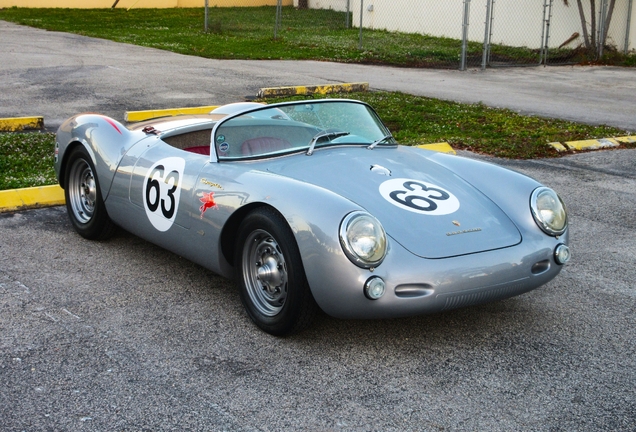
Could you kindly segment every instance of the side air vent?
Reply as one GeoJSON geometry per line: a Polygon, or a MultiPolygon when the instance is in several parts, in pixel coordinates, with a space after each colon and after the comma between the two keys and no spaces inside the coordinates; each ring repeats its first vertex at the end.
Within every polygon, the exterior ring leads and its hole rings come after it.
{"type": "Polygon", "coordinates": [[[543,273],[548,270],[549,270],[550,266],[550,261],[548,260],[544,260],[534,264],[531,269],[532,274],[538,275],[539,274],[543,273]]]}
{"type": "Polygon", "coordinates": [[[426,284],[406,284],[404,285],[400,285],[395,288],[395,296],[402,298],[411,298],[424,297],[433,294],[434,291],[430,285],[426,284]]]}

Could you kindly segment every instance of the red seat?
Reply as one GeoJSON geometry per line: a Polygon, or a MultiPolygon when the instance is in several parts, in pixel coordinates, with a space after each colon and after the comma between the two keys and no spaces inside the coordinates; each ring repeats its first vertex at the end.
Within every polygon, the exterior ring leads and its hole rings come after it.
{"type": "Polygon", "coordinates": [[[246,156],[257,155],[275,152],[291,148],[292,144],[286,140],[272,137],[259,137],[244,141],[241,146],[242,155],[246,156]]]}
{"type": "Polygon", "coordinates": [[[210,154],[210,147],[209,145],[207,146],[199,146],[186,148],[183,150],[190,152],[209,156],[210,154]]]}

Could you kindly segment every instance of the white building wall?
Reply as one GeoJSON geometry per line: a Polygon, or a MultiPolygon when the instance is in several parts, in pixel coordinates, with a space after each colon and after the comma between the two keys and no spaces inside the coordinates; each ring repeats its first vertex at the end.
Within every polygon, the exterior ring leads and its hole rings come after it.
{"type": "MultiPolygon", "coordinates": [[[[608,43],[615,45],[621,53],[625,48],[625,42],[627,30],[627,20],[626,18],[629,11],[629,0],[616,1],[615,9],[610,27],[610,30],[608,34],[608,43]]],[[[636,0],[634,0],[632,8],[631,26],[628,37],[628,50],[634,50],[635,46],[634,45],[636,33],[636,0]]]]}
{"type": "MultiPolygon", "coordinates": [[[[636,5],[635,3],[632,7],[632,13],[631,20],[629,37],[628,44],[628,49],[632,51],[636,51],[636,5]]],[[[636,3],[636,0],[633,2],[636,3]]]]}
{"type": "MultiPolygon", "coordinates": [[[[331,9],[342,12],[346,11],[347,0],[308,0],[308,7],[311,9],[331,9]]],[[[298,7],[298,0],[293,0],[294,7],[298,7]]]]}

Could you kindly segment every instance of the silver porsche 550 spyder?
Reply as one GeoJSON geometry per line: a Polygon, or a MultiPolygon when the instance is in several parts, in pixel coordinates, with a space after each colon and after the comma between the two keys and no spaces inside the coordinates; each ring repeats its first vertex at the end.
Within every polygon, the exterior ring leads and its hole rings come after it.
{"type": "Polygon", "coordinates": [[[397,144],[374,110],[362,102],[350,100],[316,100],[268,105],[245,103],[225,105],[207,115],[176,117],[154,120],[128,127],[106,116],[82,113],[66,121],[57,131],[55,169],[65,193],[68,213],[74,229],[87,239],[104,239],[120,227],[226,277],[235,277],[247,314],[262,330],[278,336],[305,329],[319,308],[331,316],[342,318],[388,318],[435,312],[511,297],[535,289],[555,277],[569,258],[567,216],[564,204],[554,191],[525,176],[488,163],[397,144]]]}

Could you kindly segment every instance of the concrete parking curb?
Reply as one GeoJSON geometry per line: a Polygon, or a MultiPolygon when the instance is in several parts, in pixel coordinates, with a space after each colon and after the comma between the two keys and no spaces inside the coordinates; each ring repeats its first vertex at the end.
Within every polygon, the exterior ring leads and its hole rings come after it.
{"type": "Polygon", "coordinates": [[[617,147],[621,145],[621,143],[636,143],[636,136],[623,136],[625,137],[607,138],[573,141],[562,142],[553,142],[548,144],[559,152],[563,152],[571,150],[574,151],[583,151],[617,147]]]}
{"type": "Polygon", "coordinates": [[[211,105],[213,106],[208,106],[176,108],[154,110],[132,111],[126,111],[124,117],[126,122],[136,122],[162,117],[185,115],[207,114],[218,107],[218,105],[211,105]]]}
{"type": "Polygon", "coordinates": [[[454,149],[446,142],[443,142],[439,143],[435,143],[418,145],[417,147],[420,148],[439,152],[456,155],[456,153],[454,149]]]}
{"type": "Polygon", "coordinates": [[[564,144],[571,150],[592,150],[596,149],[617,147],[621,145],[616,139],[610,138],[606,138],[600,139],[585,140],[565,142],[564,144]]]}
{"type": "Polygon", "coordinates": [[[33,117],[27,117],[5,118],[0,118],[0,132],[15,132],[25,130],[38,130],[43,129],[44,125],[44,121],[43,117],[39,116],[35,116],[33,117]]]}
{"type": "Polygon", "coordinates": [[[340,93],[365,92],[369,90],[369,84],[365,82],[359,83],[347,83],[323,85],[297,86],[262,88],[258,92],[257,97],[263,99],[273,97],[301,95],[321,94],[340,93]]]}
{"type": "Polygon", "coordinates": [[[52,206],[61,205],[65,204],[64,191],[59,185],[46,186],[27,188],[0,191],[0,213],[5,212],[52,206]]]}

